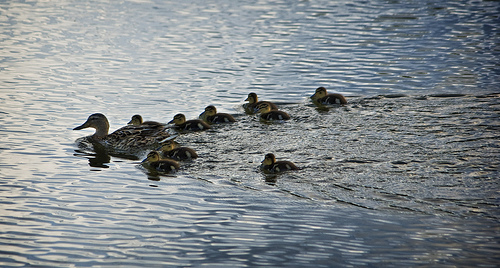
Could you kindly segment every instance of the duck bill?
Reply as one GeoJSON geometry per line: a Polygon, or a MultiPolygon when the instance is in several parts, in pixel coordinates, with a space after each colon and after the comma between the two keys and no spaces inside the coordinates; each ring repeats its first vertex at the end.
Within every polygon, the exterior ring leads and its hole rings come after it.
{"type": "Polygon", "coordinates": [[[170,124],[174,123],[174,119],[170,121],[166,124],[170,124]]]}
{"type": "Polygon", "coordinates": [[[203,112],[199,115],[199,119],[200,119],[204,120],[206,117],[206,112],[205,111],[203,112]]]}
{"type": "Polygon", "coordinates": [[[90,125],[88,121],[83,124],[79,126],[74,128],[73,130],[79,130],[84,129],[90,127],[90,125]]]}
{"type": "Polygon", "coordinates": [[[133,120],[131,120],[126,124],[128,125],[132,125],[133,124],[133,120]]]}

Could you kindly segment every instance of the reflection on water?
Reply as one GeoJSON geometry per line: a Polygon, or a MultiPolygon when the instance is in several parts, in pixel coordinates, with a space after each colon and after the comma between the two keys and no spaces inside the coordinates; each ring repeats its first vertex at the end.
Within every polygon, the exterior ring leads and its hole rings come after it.
{"type": "Polygon", "coordinates": [[[132,266],[292,266],[308,267],[353,266],[495,266],[499,261],[498,188],[499,166],[499,105],[498,1],[465,2],[405,1],[297,1],[262,1],[257,4],[246,1],[170,1],[74,2],[0,2],[0,75],[0,246],[1,267],[132,266]],[[178,112],[194,119],[208,104],[235,115],[237,123],[217,126],[205,132],[182,134],[175,140],[198,151],[200,158],[183,164],[180,172],[170,176],[151,174],[139,166],[139,159],[111,156],[103,149],[77,148],[75,139],[92,134],[94,130],[71,131],[89,114],[99,112],[107,115],[113,131],[126,124],[137,113],[152,121],[167,122],[178,112]],[[293,117],[289,122],[268,124],[244,113],[241,105],[249,92],[257,92],[262,100],[272,100],[293,117]],[[319,85],[346,95],[350,104],[340,107],[315,107],[307,99],[319,85]],[[278,175],[265,175],[257,168],[266,153],[294,162],[303,169],[278,175]]]}

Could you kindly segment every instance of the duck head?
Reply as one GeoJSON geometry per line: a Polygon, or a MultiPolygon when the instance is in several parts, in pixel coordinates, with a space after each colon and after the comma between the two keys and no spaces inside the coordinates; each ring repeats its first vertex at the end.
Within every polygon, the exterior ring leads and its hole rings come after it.
{"type": "Polygon", "coordinates": [[[164,152],[168,152],[174,150],[177,146],[178,148],[178,143],[172,140],[167,140],[169,141],[164,142],[159,150],[164,152]]]}
{"type": "Polygon", "coordinates": [[[132,116],[131,120],[126,124],[131,125],[133,125],[138,126],[142,124],[143,123],[143,119],[141,115],[135,114],[137,115],[132,116]]]}
{"type": "Polygon", "coordinates": [[[104,115],[100,113],[96,113],[89,116],[86,122],[79,126],[74,128],[73,130],[79,130],[87,128],[92,128],[96,129],[96,131],[93,136],[93,137],[98,138],[102,138],[108,135],[109,127],[109,123],[105,115],[104,115]]]}
{"type": "Polygon", "coordinates": [[[208,105],[205,109],[205,112],[207,116],[213,116],[217,114],[217,110],[215,106],[211,105],[209,107],[208,105]]]}
{"type": "Polygon", "coordinates": [[[252,92],[253,93],[249,93],[247,99],[244,101],[248,101],[251,104],[258,102],[258,99],[257,94],[252,92]]]}
{"type": "Polygon", "coordinates": [[[181,125],[186,122],[186,119],[184,115],[182,114],[178,114],[174,116],[173,120],[171,120],[171,121],[167,123],[169,124],[174,123],[176,125],[181,125]]]}
{"type": "Polygon", "coordinates": [[[315,101],[326,96],[327,95],[327,91],[326,88],[322,87],[318,87],[320,88],[317,88],[315,92],[311,97],[311,99],[315,101]]]}
{"type": "Polygon", "coordinates": [[[270,153],[268,153],[267,155],[266,153],[264,160],[263,159],[262,163],[264,166],[269,166],[273,165],[276,161],[274,154],[270,153]]]}
{"type": "Polygon", "coordinates": [[[147,155],[146,159],[143,160],[142,163],[150,163],[159,161],[161,158],[160,154],[156,151],[152,151],[147,155]]]}

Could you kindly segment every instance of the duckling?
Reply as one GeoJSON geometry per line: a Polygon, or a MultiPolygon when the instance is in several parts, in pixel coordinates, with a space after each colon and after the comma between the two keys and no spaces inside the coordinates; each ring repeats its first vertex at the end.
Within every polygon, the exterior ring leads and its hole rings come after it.
{"type": "Polygon", "coordinates": [[[266,154],[264,159],[262,162],[262,169],[269,172],[273,173],[277,173],[289,170],[299,170],[299,168],[293,163],[289,161],[276,161],[275,155],[271,153],[267,153],[269,154],[266,154]]]}
{"type": "Polygon", "coordinates": [[[123,127],[109,134],[109,123],[105,115],[100,113],[96,113],[89,116],[86,122],[79,126],[74,128],[73,130],[79,130],[87,128],[93,128],[97,131],[92,135],[84,138],[91,142],[97,142],[106,148],[123,153],[139,151],[156,148],[159,146],[160,142],[169,137],[171,135],[163,130],[166,128],[162,125],[152,126],[154,125],[143,125],[139,126],[129,125],[123,127]]]}
{"type": "Polygon", "coordinates": [[[153,169],[160,172],[170,173],[178,170],[180,166],[178,162],[170,159],[161,159],[161,158],[160,154],[156,151],[151,151],[147,156],[141,163],[143,166],[149,169],[153,169]]]}
{"type": "Polygon", "coordinates": [[[152,121],[147,121],[143,122],[143,119],[141,115],[137,114],[133,116],[132,116],[131,120],[126,124],[131,125],[138,126],[142,125],[155,126],[159,126],[158,125],[164,126],[164,124],[158,122],[152,121]]]}
{"type": "Polygon", "coordinates": [[[161,152],[164,157],[167,157],[176,160],[180,161],[185,160],[190,160],[195,159],[198,157],[197,153],[193,149],[186,147],[177,147],[176,143],[170,140],[164,143],[160,149],[161,152]]]}
{"type": "Polygon", "coordinates": [[[320,104],[347,104],[347,101],[343,95],[336,93],[332,93],[328,94],[326,88],[322,87],[319,87],[311,97],[311,98],[315,103],[320,104]]]}
{"type": "Polygon", "coordinates": [[[199,118],[206,122],[210,124],[227,123],[232,122],[236,122],[236,121],[232,115],[225,113],[217,113],[217,110],[215,106],[211,105],[210,105],[206,107],[204,112],[200,114],[199,118]]]}
{"type": "Polygon", "coordinates": [[[271,106],[267,103],[262,103],[257,106],[257,111],[261,114],[261,118],[265,120],[289,120],[290,116],[285,112],[277,110],[271,110],[271,106]]]}
{"type": "Polygon", "coordinates": [[[170,121],[169,124],[174,123],[176,128],[180,129],[181,130],[189,130],[196,131],[209,129],[211,128],[208,124],[201,120],[195,119],[186,121],[186,117],[182,114],[178,114],[174,116],[173,120],[170,121]]]}
{"type": "Polygon", "coordinates": [[[257,94],[252,92],[253,93],[249,93],[247,99],[244,101],[248,101],[250,103],[244,104],[245,111],[249,114],[253,114],[257,112],[256,108],[259,104],[264,103],[268,103],[270,106],[272,111],[273,110],[278,110],[277,106],[273,103],[268,101],[258,101],[258,97],[257,94]]]}

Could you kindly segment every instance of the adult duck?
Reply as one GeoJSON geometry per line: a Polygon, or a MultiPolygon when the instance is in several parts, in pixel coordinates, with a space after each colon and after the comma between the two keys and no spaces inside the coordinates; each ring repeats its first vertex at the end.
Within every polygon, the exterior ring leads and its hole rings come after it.
{"type": "Polygon", "coordinates": [[[73,129],[74,130],[79,130],[87,128],[94,128],[95,132],[93,135],[79,139],[77,142],[89,142],[94,143],[96,142],[112,152],[127,154],[135,154],[140,151],[157,148],[163,140],[167,139],[170,135],[165,129],[164,125],[158,125],[154,126],[150,125],[139,125],[141,126],[129,125],[125,126],[109,134],[109,122],[105,115],[100,113],[96,113],[89,116],[85,123],[73,129]]]}

